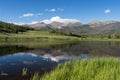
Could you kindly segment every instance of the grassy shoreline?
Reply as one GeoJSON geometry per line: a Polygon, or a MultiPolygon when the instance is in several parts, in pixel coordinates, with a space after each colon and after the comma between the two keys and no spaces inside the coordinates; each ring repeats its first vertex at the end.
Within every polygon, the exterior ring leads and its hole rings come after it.
{"type": "Polygon", "coordinates": [[[37,42],[42,41],[51,42],[64,40],[67,41],[75,41],[80,40],[78,38],[69,36],[61,35],[57,34],[53,34],[48,31],[27,31],[29,32],[19,33],[18,34],[12,33],[0,33],[0,42],[22,42],[22,41],[24,42],[37,41],[35,42],[39,41],[37,42]]]}
{"type": "Polygon", "coordinates": [[[52,33],[49,31],[27,31],[29,32],[19,33],[18,34],[12,33],[0,33],[0,42],[33,42],[31,41],[36,42],[40,42],[44,41],[49,42],[56,42],[59,41],[57,42],[62,41],[120,41],[120,39],[115,39],[101,38],[93,38],[87,37],[89,38],[83,38],[71,36],[64,35],[52,33]]]}
{"type": "Polygon", "coordinates": [[[41,77],[37,74],[34,75],[31,80],[119,80],[120,78],[120,61],[118,59],[112,58],[96,58],[94,59],[85,59],[78,61],[80,60],[69,62],[67,62],[63,64],[59,64],[56,69],[51,72],[46,74],[40,78],[41,77]]]}

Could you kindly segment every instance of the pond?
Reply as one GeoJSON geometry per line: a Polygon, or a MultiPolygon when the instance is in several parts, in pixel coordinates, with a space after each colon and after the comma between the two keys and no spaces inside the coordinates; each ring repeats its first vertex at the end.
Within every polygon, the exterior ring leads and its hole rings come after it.
{"type": "Polygon", "coordinates": [[[59,63],[62,63],[66,61],[73,60],[78,60],[86,58],[104,57],[120,57],[120,42],[108,41],[81,41],[81,42],[62,44],[45,44],[35,43],[29,44],[31,43],[25,44],[24,43],[18,44],[14,44],[10,43],[0,44],[0,80],[30,80],[30,77],[33,76],[34,73],[37,72],[42,76],[44,73],[49,72],[55,68],[59,63]],[[22,76],[22,72],[23,68],[27,68],[27,76],[22,76]]]}

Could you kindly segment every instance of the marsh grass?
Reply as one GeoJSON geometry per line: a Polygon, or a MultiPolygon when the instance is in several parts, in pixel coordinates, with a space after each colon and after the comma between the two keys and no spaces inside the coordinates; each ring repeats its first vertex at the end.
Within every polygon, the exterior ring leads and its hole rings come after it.
{"type": "Polygon", "coordinates": [[[31,79],[34,80],[120,80],[120,61],[118,59],[112,58],[97,58],[93,59],[85,59],[78,61],[80,60],[74,61],[70,61],[63,64],[59,64],[55,70],[50,73],[43,75],[42,78],[38,79],[40,78],[35,78],[36,77],[40,77],[37,75],[38,76],[34,75],[34,78],[36,79],[31,79]]]}
{"type": "Polygon", "coordinates": [[[31,79],[32,80],[40,80],[40,77],[38,73],[35,73],[31,79]]]}
{"type": "Polygon", "coordinates": [[[26,76],[27,74],[27,70],[28,72],[27,68],[23,68],[22,72],[22,76],[26,76]]]}

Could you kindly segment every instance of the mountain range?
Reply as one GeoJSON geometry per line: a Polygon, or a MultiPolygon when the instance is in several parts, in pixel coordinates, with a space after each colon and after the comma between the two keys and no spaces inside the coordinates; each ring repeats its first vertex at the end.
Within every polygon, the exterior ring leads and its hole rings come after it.
{"type": "Polygon", "coordinates": [[[96,21],[91,21],[91,22],[87,24],[83,24],[79,22],[69,23],[65,24],[65,23],[58,22],[54,22],[47,24],[43,22],[41,22],[34,24],[26,25],[29,27],[36,29],[48,29],[57,30],[68,31],[79,34],[120,34],[120,22],[118,21],[110,21],[102,22],[98,21],[94,20],[96,21]]]}

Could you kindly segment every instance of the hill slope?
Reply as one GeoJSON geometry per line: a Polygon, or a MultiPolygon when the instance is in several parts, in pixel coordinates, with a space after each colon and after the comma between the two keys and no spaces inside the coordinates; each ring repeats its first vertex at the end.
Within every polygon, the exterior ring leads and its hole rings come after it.
{"type": "Polygon", "coordinates": [[[32,29],[33,28],[23,27],[25,26],[14,25],[16,24],[2,22],[0,20],[0,33],[14,33],[25,32],[32,29]]]}

